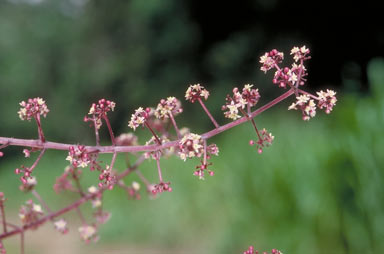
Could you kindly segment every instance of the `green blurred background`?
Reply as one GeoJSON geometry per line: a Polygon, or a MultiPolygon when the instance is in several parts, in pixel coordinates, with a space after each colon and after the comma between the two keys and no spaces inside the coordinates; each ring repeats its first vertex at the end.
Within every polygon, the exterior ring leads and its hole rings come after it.
{"type": "MultiPolygon", "coordinates": [[[[362,21],[364,8],[339,11],[338,7],[329,10],[327,1],[309,6],[304,2],[252,0],[235,3],[165,0],[126,0],[112,1],[90,0],[0,0],[0,137],[37,138],[34,123],[19,121],[17,114],[19,102],[31,97],[44,97],[51,111],[43,122],[44,131],[48,140],[69,143],[94,144],[93,131],[82,120],[92,102],[101,98],[113,100],[118,105],[110,118],[116,134],[129,131],[127,125],[131,113],[139,106],[155,106],[162,97],[175,96],[182,99],[188,84],[200,82],[212,92],[207,105],[220,123],[226,122],[220,109],[226,95],[233,87],[248,83],[256,84],[262,96],[261,105],[283,92],[271,84],[271,76],[259,71],[258,56],[275,47],[287,54],[292,46],[306,44],[312,51],[313,59],[308,63],[309,75],[308,90],[332,88],[338,92],[338,105],[329,117],[321,113],[309,122],[302,122],[299,113],[286,111],[293,98],[255,118],[258,126],[267,128],[275,137],[274,144],[260,155],[247,142],[255,136],[250,124],[245,124],[211,139],[220,147],[220,156],[213,159],[215,176],[200,182],[192,173],[199,160],[183,162],[176,158],[161,161],[166,179],[172,182],[173,191],[153,200],[144,195],[140,201],[128,200],[125,192],[118,188],[106,194],[105,208],[112,213],[111,220],[100,228],[101,240],[96,244],[84,245],[77,236],[77,220],[74,213],[63,216],[71,222],[71,234],[62,237],[47,224],[36,232],[27,234],[27,253],[242,253],[251,243],[259,250],[279,249],[286,253],[384,253],[384,169],[382,128],[384,124],[384,88],[383,32],[372,14],[362,21]],[[327,16],[312,14],[314,10],[327,12],[327,16]],[[377,29],[375,33],[368,32],[367,26],[377,29]]],[[[34,160],[22,158],[21,148],[7,148],[0,162],[0,189],[8,197],[7,214],[16,222],[18,206],[32,196],[18,191],[19,179],[12,171],[22,164],[29,165],[34,160]]],[[[36,170],[39,183],[37,189],[55,210],[76,199],[74,195],[53,193],[52,184],[67,164],[64,152],[48,151],[36,170]]],[[[185,112],[177,118],[178,123],[200,133],[213,128],[208,119],[202,116],[200,106],[183,103],[185,112]]],[[[156,182],[155,163],[150,161],[143,164],[142,171],[151,181],[156,182]]],[[[85,170],[83,181],[86,187],[96,182],[97,174],[85,170]]],[[[9,253],[18,253],[16,238],[4,241],[9,253]]],[[[144,143],[148,135],[139,129],[140,142],[144,143]]],[[[117,161],[120,169],[124,168],[123,155],[117,161]]],[[[126,180],[127,184],[138,178],[133,175],[126,180]]],[[[92,209],[86,204],[83,212],[90,213],[92,209]]],[[[101,140],[108,141],[105,129],[101,140]]]]}

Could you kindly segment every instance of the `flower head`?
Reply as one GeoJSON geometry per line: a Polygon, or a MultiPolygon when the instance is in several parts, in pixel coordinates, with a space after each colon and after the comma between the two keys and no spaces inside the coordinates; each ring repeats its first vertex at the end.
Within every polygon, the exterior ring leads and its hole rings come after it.
{"type": "Polygon", "coordinates": [[[301,109],[302,113],[302,118],[307,121],[314,117],[316,114],[316,104],[315,104],[313,99],[310,99],[309,95],[303,94],[297,97],[296,96],[297,101],[289,106],[288,110],[292,110],[292,109],[296,110],[301,109]]]}
{"type": "Polygon", "coordinates": [[[190,133],[183,136],[179,143],[179,149],[180,149],[179,153],[179,157],[184,161],[188,158],[197,157],[201,157],[201,156],[203,152],[203,140],[200,135],[191,133],[190,133]]]}
{"type": "Polygon", "coordinates": [[[33,201],[32,200],[28,200],[26,203],[26,205],[21,206],[21,207],[19,211],[19,218],[20,218],[23,225],[29,224],[37,221],[43,214],[43,212],[41,206],[37,204],[33,203],[33,201]]]}
{"type": "Polygon", "coordinates": [[[298,47],[293,47],[290,54],[291,56],[292,54],[295,61],[296,62],[297,62],[301,60],[305,60],[309,59],[308,53],[309,55],[310,51],[305,45],[300,48],[298,47]]]}
{"type": "Polygon", "coordinates": [[[69,230],[67,225],[67,221],[63,219],[60,219],[54,222],[54,226],[56,230],[63,234],[66,234],[69,230]]]}
{"type": "Polygon", "coordinates": [[[66,160],[70,161],[70,162],[75,168],[79,167],[86,168],[91,161],[91,159],[89,153],[86,151],[85,146],[81,145],[77,145],[79,146],[70,146],[69,149],[68,155],[66,159],[66,160]]]}
{"type": "Polygon", "coordinates": [[[327,92],[323,92],[322,90],[319,92],[317,92],[318,98],[319,98],[318,105],[319,108],[322,109],[324,108],[326,113],[329,114],[332,110],[334,106],[335,106],[337,101],[336,94],[337,93],[332,90],[328,90],[327,88],[327,92]]]}
{"type": "Polygon", "coordinates": [[[265,73],[269,70],[273,68],[278,64],[281,63],[284,58],[284,54],[283,53],[278,51],[275,49],[274,49],[269,52],[267,52],[262,56],[260,57],[260,61],[259,61],[262,65],[262,67],[260,69],[265,73]]]}
{"type": "Polygon", "coordinates": [[[18,113],[21,120],[32,120],[30,119],[35,118],[39,115],[43,115],[45,118],[49,110],[44,100],[38,97],[36,98],[30,99],[29,98],[27,102],[23,101],[19,103],[21,107],[18,113]]]}
{"type": "Polygon", "coordinates": [[[174,97],[168,97],[166,100],[164,99],[161,100],[156,109],[154,113],[156,117],[157,118],[162,119],[169,118],[171,113],[174,117],[175,116],[183,111],[181,107],[181,102],[177,99],[174,97]]]}
{"type": "Polygon", "coordinates": [[[222,110],[226,110],[228,111],[224,112],[225,117],[235,120],[241,117],[238,112],[245,108],[246,104],[250,108],[256,105],[256,104],[260,98],[260,93],[259,95],[258,89],[252,89],[253,85],[247,84],[246,84],[242,90],[241,94],[239,90],[236,86],[233,90],[233,95],[231,96],[227,95],[226,100],[226,104],[222,106],[222,110]]]}
{"type": "Polygon", "coordinates": [[[151,111],[151,109],[150,108],[146,108],[145,111],[142,107],[138,107],[140,108],[136,109],[134,114],[132,114],[131,119],[129,122],[128,126],[133,129],[136,130],[137,127],[141,125],[145,126],[144,125],[148,118],[151,111]]]}
{"type": "Polygon", "coordinates": [[[97,231],[96,227],[94,226],[89,225],[85,225],[78,228],[80,235],[81,239],[87,243],[89,243],[91,240],[96,241],[98,240],[97,231]]]}
{"type": "Polygon", "coordinates": [[[205,98],[203,99],[207,100],[209,96],[209,92],[202,86],[199,84],[193,84],[195,85],[190,85],[186,92],[185,96],[186,100],[188,100],[193,103],[198,99],[201,98],[205,98]]]}

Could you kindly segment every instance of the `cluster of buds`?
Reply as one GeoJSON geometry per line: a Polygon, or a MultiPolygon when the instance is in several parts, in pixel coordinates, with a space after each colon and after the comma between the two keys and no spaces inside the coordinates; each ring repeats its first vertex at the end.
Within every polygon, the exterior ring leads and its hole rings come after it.
{"type": "MultiPolygon", "coordinates": [[[[245,252],[244,250],[243,254],[258,254],[260,253],[256,250],[255,250],[253,246],[249,246],[249,247],[245,252]]],[[[271,249],[273,250],[269,253],[272,254],[283,254],[283,253],[276,249],[271,249]]],[[[270,254],[267,252],[263,252],[263,254],[270,254]]]]}
{"type": "Polygon", "coordinates": [[[49,110],[44,100],[38,97],[36,98],[30,99],[29,98],[27,102],[23,101],[19,103],[21,107],[18,113],[21,120],[30,120],[33,118],[38,118],[42,114],[45,118],[49,110]]]}
{"type": "Polygon", "coordinates": [[[90,225],[84,225],[80,227],[78,229],[81,238],[84,242],[89,243],[92,239],[94,242],[98,241],[99,237],[97,234],[97,230],[96,226],[90,225]]]}
{"type": "Polygon", "coordinates": [[[226,104],[222,106],[222,110],[229,110],[225,112],[224,113],[225,117],[228,118],[235,120],[241,117],[239,114],[239,111],[245,114],[244,110],[246,105],[247,106],[249,110],[251,107],[255,106],[260,98],[260,93],[259,95],[258,89],[252,89],[253,85],[247,84],[246,84],[242,90],[241,94],[239,90],[236,86],[233,90],[233,95],[231,96],[227,95],[226,100],[226,104]]]}
{"type": "Polygon", "coordinates": [[[36,222],[43,214],[43,211],[40,205],[33,203],[33,201],[32,200],[28,200],[26,203],[26,205],[21,206],[21,207],[19,211],[19,218],[20,218],[23,225],[24,225],[36,222]]]}
{"type": "Polygon", "coordinates": [[[193,103],[197,100],[203,98],[206,100],[207,100],[209,96],[209,92],[202,86],[199,84],[193,84],[195,85],[190,85],[187,90],[185,96],[186,100],[187,100],[193,103]]]}
{"type": "Polygon", "coordinates": [[[172,187],[170,187],[170,182],[164,183],[166,182],[161,182],[158,184],[154,185],[151,191],[153,195],[155,195],[159,193],[165,192],[169,191],[167,192],[172,192],[172,187]]]}
{"type": "Polygon", "coordinates": [[[59,232],[63,234],[64,234],[68,233],[69,229],[68,228],[67,221],[63,219],[60,219],[54,222],[54,228],[59,232]]]}
{"type": "Polygon", "coordinates": [[[36,178],[32,176],[31,175],[32,171],[29,167],[25,167],[23,164],[20,168],[16,168],[15,171],[16,175],[23,174],[20,178],[22,184],[20,187],[21,190],[25,191],[32,190],[37,183],[36,178]]]}
{"type": "Polygon", "coordinates": [[[150,115],[151,110],[150,108],[146,108],[145,111],[142,107],[138,107],[140,108],[136,109],[134,114],[132,114],[131,119],[128,124],[129,127],[135,130],[137,130],[135,129],[141,125],[142,125],[143,127],[150,115]]]}
{"type": "Polygon", "coordinates": [[[169,97],[165,100],[166,99],[161,99],[160,102],[155,110],[154,115],[157,117],[155,118],[163,119],[171,117],[181,113],[183,110],[181,107],[181,102],[177,99],[174,97],[169,97]]]}
{"type": "Polygon", "coordinates": [[[208,166],[212,165],[212,163],[207,163],[207,159],[208,161],[211,157],[211,155],[213,155],[218,156],[219,150],[216,144],[212,144],[206,147],[206,156],[205,160],[206,161],[202,160],[200,165],[196,166],[196,168],[197,170],[193,172],[194,175],[199,177],[199,179],[204,179],[205,173],[206,172],[208,172],[209,175],[213,177],[214,173],[213,171],[208,169],[208,166]]]}
{"type": "Polygon", "coordinates": [[[263,152],[263,148],[272,145],[273,139],[274,141],[274,136],[270,133],[264,128],[261,132],[257,133],[259,134],[259,138],[257,142],[253,141],[255,140],[250,140],[249,144],[252,146],[253,145],[256,143],[256,147],[258,151],[259,155],[260,154],[263,152]]]}
{"type": "Polygon", "coordinates": [[[182,160],[186,161],[187,158],[197,157],[201,157],[204,151],[203,140],[201,136],[197,134],[191,133],[185,134],[179,143],[179,147],[180,151],[178,152],[179,156],[182,160]]]}
{"type": "Polygon", "coordinates": [[[302,112],[302,118],[307,121],[311,119],[310,118],[315,116],[316,114],[316,104],[315,104],[313,99],[310,99],[310,97],[308,95],[304,94],[297,97],[296,96],[297,101],[296,102],[291,104],[288,109],[290,110],[294,109],[295,110],[300,109],[302,112]]]}
{"type": "Polygon", "coordinates": [[[66,160],[70,161],[70,162],[75,168],[79,167],[86,168],[91,161],[91,159],[89,153],[86,151],[85,146],[81,145],[77,145],[79,146],[70,146],[69,149],[69,153],[67,157],[66,156],[66,160]]]}
{"type": "Polygon", "coordinates": [[[99,180],[102,181],[98,183],[99,188],[107,188],[111,191],[116,183],[116,177],[114,172],[111,170],[107,164],[107,168],[104,170],[102,170],[99,176],[99,180]]]}

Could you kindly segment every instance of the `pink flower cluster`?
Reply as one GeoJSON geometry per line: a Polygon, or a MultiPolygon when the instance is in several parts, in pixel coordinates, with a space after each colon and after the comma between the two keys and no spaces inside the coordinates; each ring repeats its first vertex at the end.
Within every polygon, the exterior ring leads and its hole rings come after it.
{"type": "Polygon", "coordinates": [[[279,67],[279,63],[281,63],[283,59],[283,53],[278,51],[275,49],[271,51],[266,53],[260,57],[260,62],[262,65],[261,70],[265,72],[265,73],[269,70],[275,68],[276,70],[272,82],[280,87],[285,88],[288,86],[291,87],[300,85],[304,85],[305,81],[306,81],[304,77],[307,76],[306,69],[303,62],[311,58],[307,55],[311,52],[304,46],[300,47],[302,48],[295,47],[290,51],[293,56],[295,62],[300,62],[299,64],[293,63],[291,68],[286,67],[282,68],[279,67]]]}
{"type": "Polygon", "coordinates": [[[154,114],[157,118],[162,119],[168,118],[171,116],[169,115],[175,116],[183,111],[183,110],[181,107],[181,102],[177,99],[174,97],[169,97],[165,100],[166,99],[161,99],[159,104],[158,104],[154,114]]]}
{"type": "Polygon", "coordinates": [[[44,100],[38,97],[36,98],[30,99],[29,98],[27,102],[23,101],[19,103],[21,107],[18,113],[21,120],[31,120],[32,118],[36,118],[43,114],[45,118],[49,110],[44,100]]]}
{"type": "Polygon", "coordinates": [[[23,225],[29,224],[35,222],[44,214],[42,209],[40,205],[33,203],[33,201],[32,200],[28,200],[26,203],[26,205],[21,206],[20,210],[19,211],[19,218],[20,218],[23,225]]]}
{"type": "Polygon", "coordinates": [[[154,185],[151,191],[153,195],[155,195],[159,193],[165,192],[169,191],[167,192],[172,192],[172,187],[170,187],[170,182],[164,183],[166,182],[161,182],[158,184],[154,185]]]}
{"type": "Polygon", "coordinates": [[[268,147],[268,146],[272,145],[273,139],[274,141],[274,136],[270,133],[264,128],[259,134],[260,137],[257,142],[250,140],[250,145],[254,145],[256,142],[256,147],[258,151],[259,154],[261,154],[263,150],[264,147],[268,147]]]}
{"type": "Polygon", "coordinates": [[[186,161],[187,158],[197,157],[201,157],[203,153],[203,140],[200,135],[192,133],[187,133],[189,134],[184,135],[182,139],[180,140],[179,145],[179,156],[182,160],[186,161]]]}
{"type": "Polygon", "coordinates": [[[279,63],[281,63],[284,58],[284,54],[283,53],[278,51],[275,49],[274,49],[269,52],[265,53],[264,55],[260,57],[260,61],[258,62],[262,63],[262,67],[260,69],[265,73],[269,70],[276,67],[279,63]]]}
{"type": "Polygon", "coordinates": [[[293,109],[296,110],[300,109],[302,112],[302,118],[307,121],[314,117],[316,114],[316,104],[314,100],[316,99],[318,102],[317,106],[321,109],[324,109],[327,114],[331,112],[337,101],[336,96],[336,92],[335,92],[331,90],[327,90],[327,92],[322,92],[324,91],[317,92],[318,96],[319,97],[312,96],[305,94],[300,95],[296,98],[296,102],[292,103],[289,107],[288,109],[291,110],[293,109]]]}
{"type": "MultiPolygon", "coordinates": [[[[257,254],[260,253],[256,250],[255,250],[253,246],[249,246],[249,247],[245,252],[244,250],[243,254],[257,254]]],[[[270,253],[271,254],[283,254],[283,253],[276,249],[272,249],[270,253]]],[[[267,252],[263,252],[263,254],[270,254],[267,252]]]]}
{"type": "Polygon", "coordinates": [[[336,96],[336,92],[335,92],[332,90],[327,89],[327,92],[323,92],[322,90],[319,92],[317,92],[318,98],[318,106],[321,110],[322,109],[324,108],[326,113],[328,114],[331,112],[337,101],[336,96]]]}
{"type": "Polygon", "coordinates": [[[102,181],[98,183],[99,188],[103,188],[104,187],[110,189],[108,190],[112,190],[116,182],[116,176],[114,172],[107,165],[107,169],[101,171],[100,175],[99,176],[99,180],[102,181]]]}
{"type": "Polygon", "coordinates": [[[260,93],[259,95],[258,89],[252,89],[253,85],[247,84],[246,84],[242,90],[241,94],[239,90],[236,86],[233,90],[233,96],[231,96],[227,95],[226,100],[226,104],[222,106],[222,110],[227,110],[224,114],[226,118],[229,118],[235,120],[241,117],[239,114],[239,111],[243,113],[244,115],[245,111],[244,110],[246,105],[248,107],[247,111],[249,111],[251,107],[255,106],[260,98],[260,93]]]}
{"type": "Polygon", "coordinates": [[[106,117],[107,113],[110,111],[114,111],[115,106],[116,106],[115,102],[104,99],[100,99],[97,103],[92,104],[88,114],[93,116],[93,118],[89,118],[85,115],[84,120],[85,122],[90,121],[95,121],[95,125],[99,130],[102,124],[102,118],[106,117]]]}
{"type": "Polygon", "coordinates": [[[195,85],[190,85],[187,90],[185,96],[186,100],[187,100],[193,103],[197,100],[203,98],[206,100],[207,100],[209,96],[209,92],[202,86],[199,84],[193,84],[195,85]]]}
{"type": "Polygon", "coordinates": [[[91,161],[91,158],[88,152],[86,151],[85,146],[81,145],[77,145],[79,146],[70,146],[69,149],[69,153],[67,157],[66,156],[66,160],[70,161],[70,162],[75,168],[80,167],[84,168],[88,166],[88,165],[91,161]]]}
{"type": "Polygon", "coordinates": [[[150,108],[146,108],[145,111],[142,107],[138,107],[140,108],[136,109],[134,114],[132,114],[131,119],[128,124],[129,127],[135,130],[137,130],[135,129],[141,125],[142,125],[143,127],[150,115],[151,110],[150,108]]]}

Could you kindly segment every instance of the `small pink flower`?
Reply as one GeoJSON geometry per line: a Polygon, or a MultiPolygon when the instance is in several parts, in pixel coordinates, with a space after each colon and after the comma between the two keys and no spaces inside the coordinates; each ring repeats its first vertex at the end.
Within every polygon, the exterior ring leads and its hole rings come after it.
{"type": "Polygon", "coordinates": [[[209,96],[209,92],[202,86],[199,84],[193,84],[195,85],[190,85],[186,92],[185,96],[186,100],[188,100],[193,103],[198,99],[201,98],[205,98],[203,99],[207,100],[209,96]]]}
{"type": "Polygon", "coordinates": [[[30,153],[31,151],[27,149],[23,149],[23,152],[26,158],[29,158],[30,157],[30,153]]]}
{"type": "Polygon", "coordinates": [[[44,100],[38,97],[36,98],[30,99],[29,98],[27,102],[23,101],[19,103],[21,107],[18,113],[21,120],[30,120],[37,117],[37,115],[43,115],[45,118],[49,110],[44,100]]]}
{"type": "Polygon", "coordinates": [[[88,243],[92,240],[96,242],[98,240],[97,229],[95,226],[87,225],[85,225],[78,228],[80,235],[81,239],[87,243],[88,243]]]}
{"type": "Polygon", "coordinates": [[[61,233],[64,234],[68,233],[69,230],[67,226],[67,221],[63,219],[61,219],[56,221],[55,220],[54,225],[55,229],[61,233]]]}

